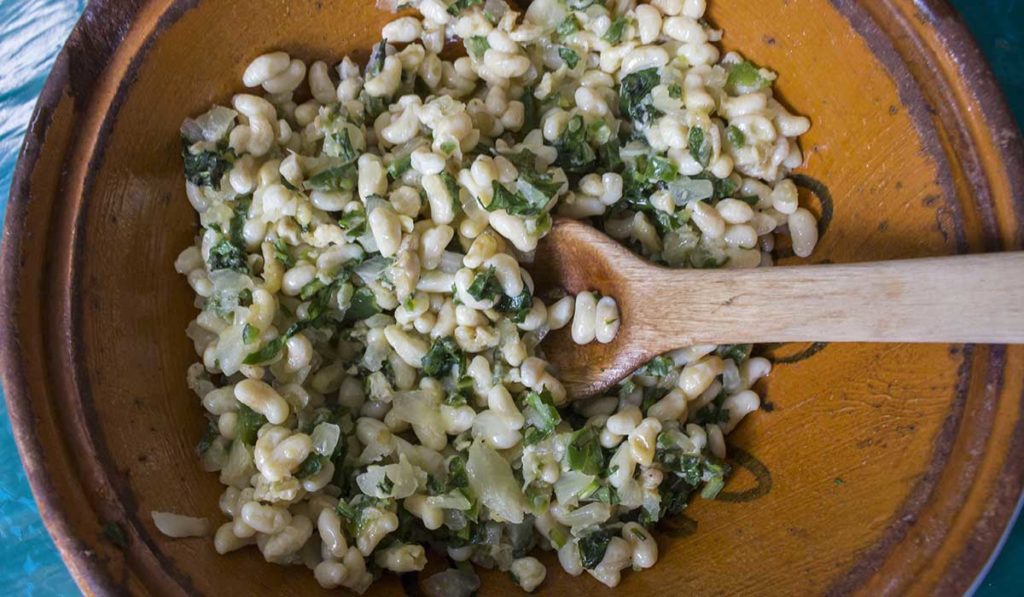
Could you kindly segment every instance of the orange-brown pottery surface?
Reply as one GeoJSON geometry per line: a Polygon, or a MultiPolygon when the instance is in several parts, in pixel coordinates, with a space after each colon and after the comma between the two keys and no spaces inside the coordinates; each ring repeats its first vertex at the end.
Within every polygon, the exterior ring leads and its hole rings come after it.
{"type": "MultiPolygon", "coordinates": [[[[388,15],[375,10],[371,0],[108,0],[93,2],[68,44],[44,93],[19,166],[5,234],[0,302],[4,379],[20,449],[50,531],[84,589],[95,594],[320,595],[310,573],[266,564],[254,549],[217,557],[209,539],[168,540],[155,530],[148,512],[155,509],[219,518],[217,477],[201,471],[193,451],[204,426],[200,404],[186,386],[184,372],[195,356],[183,330],[194,314],[191,290],[172,268],[176,254],[191,242],[197,225],[180,176],[179,122],[240,90],[240,74],[251,58],[274,47],[308,59],[336,60],[350,52],[363,61],[388,15]],[[104,538],[104,526],[120,528],[125,545],[104,538]]],[[[764,388],[769,408],[750,416],[730,439],[736,473],[718,501],[696,501],[660,535],[661,560],[651,572],[626,575],[619,591],[629,594],[960,592],[971,584],[1000,539],[1024,486],[1024,347],[814,344],[765,347],[777,363],[764,388]]],[[[796,178],[821,221],[822,239],[810,262],[850,262],[1021,248],[1024,235],[1024,164],[1019,140],[985,65],[950,9],[940,0],[713,0],[709,20],[726,30],[724,44],[781,73],[776,89],[790,108],[813,119],[813,129],[801,138],[807,159],[796,178]]],[[[548,556],[549,575],[541,594],[611,593],[591,577],[568,578],[548,556]]],[[[507,576],[488,572],[482,593],[502,594],[515,588],[507,576]]],[[[402,591],[401,581],[391,578],[374,586],[374,595],[402,591]]]]}

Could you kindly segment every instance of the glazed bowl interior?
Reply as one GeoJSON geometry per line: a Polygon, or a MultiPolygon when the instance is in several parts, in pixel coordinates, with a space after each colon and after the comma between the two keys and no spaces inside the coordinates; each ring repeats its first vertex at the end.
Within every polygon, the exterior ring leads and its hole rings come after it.
{"type": "MultiPolygon", "coordinates": [[[[314,595],[321,592],[309,571],[266,564],[254,548],[219,557],[208,539],[164,539],[151,524],[151,509],[221,519],[218,476],[201,471],[193,449],[205,426],[201,405],[185,384],[185,369],[197,359],[183,330],[195,314],[192,291],[172,267],[175,257],[196,235],[197,219],[185,196],[179,154],[179,123],[242,90],[241,73],[250,59],[273,48],[333,64],[346,54],[363,61],[388,17],[367,1],[152,1],[95,3],[73,37],[46,92],[19,174],[4,276],[6,308],[12,318],[5,378],[23,454],[48,523],[79,581],[93,592],[314,595]]],[[[735,474],[718,501],[697,501],[660,533],[661,560],[653,570],[624,575],[624,593],[891,591],[909,588],[965,590],[989,558],[1016,504],[1021,485],[1020,373],[1024,354],[1018,347],[812,344],[760,347],[776,364],[763,388],[767,408],[748,418],[730,440],[735,474]]],[[[810,117],[814,126],[801,140],[806,158],[796,177],[805,203],[821,217],[821,241],[811,260],[796,260],[780,247],[780,263],[854,262],[1004,249],[1020,245],[1020,158],[999,135],[1007,117],[975,50],[941,2],[790,0],[719,0],[711,3],[709,20],[726,31],[723,44],[780,73],[777,92],[792,110],[810,117]]],[[[589,577],[569,578],[548,553],[549,576],[542,593],[610,591],[589,577]]],[[[414,587],[416,575],[379,581],[372,590],[380,594],[414,587]]],[[[485,573],[484,593],[502,594],[515,586],[501,573],[485,573]]]]}

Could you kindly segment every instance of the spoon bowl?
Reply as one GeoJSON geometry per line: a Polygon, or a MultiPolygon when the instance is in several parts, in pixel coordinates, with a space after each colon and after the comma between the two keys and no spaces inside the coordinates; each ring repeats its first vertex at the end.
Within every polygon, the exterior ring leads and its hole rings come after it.
{"type": "Polygon", "coordinates": [[[673,349],[698,344],[745,344],[783,341],[876,342],[931,342],[1024,343],[1024,252],[901,260],[871,263],[718,270],[672,269],[650,265],[593,227],[577,221],[558,219],[539,247],[531,272],[541,292],[559,287],[572,294],[592,290],[617,299],[621,327],[611,343],[574,344],[568,326],[550,333],[542,345],[572,399],[598,396],[651,358],[673,349]]]}

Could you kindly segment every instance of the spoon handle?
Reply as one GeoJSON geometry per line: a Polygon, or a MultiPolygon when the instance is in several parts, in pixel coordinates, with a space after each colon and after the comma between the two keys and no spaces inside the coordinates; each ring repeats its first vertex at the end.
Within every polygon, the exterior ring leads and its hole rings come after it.
{"type": "Polygon", "coordinates": [[[634,325],[639,327],[635,341],[664,350],[688,344],[782,342],[786,341],[1024,343],[1024,252],[1013,252],[854,264],[692,272],[692,276],[677,270],[642,268],[628,286],[643,289],[642,313],[634,313],[634,325]]]}

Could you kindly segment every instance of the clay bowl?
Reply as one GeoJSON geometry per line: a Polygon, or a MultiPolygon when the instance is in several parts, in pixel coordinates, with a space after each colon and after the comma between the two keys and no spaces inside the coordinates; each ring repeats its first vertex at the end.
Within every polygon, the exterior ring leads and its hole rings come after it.
{"type": "MultiPolygon", "coordinates": [[[[194,313],[190,289],[172,268],[174,258],[193,236],[197,222],[184,194],[178,150],[179,122],[240,90],[240,74],[251,57],[276,47],[307,58],[335,61],[348,52],[364,60],[386,16],[365,1],[279,0],[93,1],[68,42],[43,93],[21,156],[4,233],[2,283],[3,379],[19,447],[45,522],[82,589],[91,594],[320,594],[311,573],[265,564],[254,549],[219,558],[207,539],[167,540],[155,530],[148,512],[157,508],[219,519],[217,478],[201,471],[192,450],[204,427],[200,405],[185,385],[185,369],[195,358],[183,330],[194,313]]],[[[660,534],[661,560],[652,571],[624,576],[622,594],[962,592],[984,571],[1014,513],[1024,482],[1024,346],[813,345],[762,346],[777,365],[764,387],[767,408],[748,419],[731,439],[736,473],[718,501],[697,501],[660,534]]],[[[717,0],[709,19],[726,30],[725,44],[782,73],[777,86],[786,102],[815,123],[803,140],[807,158],[796,179],[821,219],[822,240],[811,262],[850,262],[1023,248],[1024,233],[1024,165],[1019,138],[986,65],[951,8],[942,0],[717,0]]],[[[553,563],[543,594],[611,593],[588,576],[569,578],[553,563]]],[[[504,574],[484,574],[484,593],[501,594],[514,588],[504,574]]],[[[416,576],[376,584],[377,595],[415,589],[416,576]]]]}

